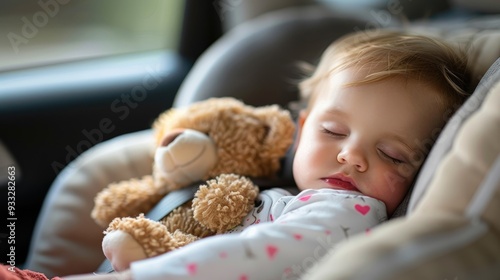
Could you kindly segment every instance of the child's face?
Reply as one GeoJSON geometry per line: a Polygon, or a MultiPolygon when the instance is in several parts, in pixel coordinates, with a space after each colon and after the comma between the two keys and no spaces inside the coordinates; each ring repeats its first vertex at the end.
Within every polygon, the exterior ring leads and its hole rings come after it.
{"type": "Polygon", "coordinates": [[[354,190],[383,201],[386,205],[388,214],[391,215],[404,197],[428,151],[423,150],[423,143],[429,143],[433,135],[444,123],[443,112],[436,103],[437,90],[414,80],[407,80],[392,78],[386,79],[379,82],[347,87],[343,84],[358,80],[360,73],[348,68],[322,84],[321,91],[309,113],[302,113],[299,124],[301,129],[293,167],[295,181],[300,189],[315,189],[326,188],[354,190]]]}

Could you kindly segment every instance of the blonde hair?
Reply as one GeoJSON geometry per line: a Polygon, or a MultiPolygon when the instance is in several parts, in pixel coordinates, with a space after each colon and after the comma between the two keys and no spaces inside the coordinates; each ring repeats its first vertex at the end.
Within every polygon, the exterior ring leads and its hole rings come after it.
{"type": "Polygon", "coordinates": [[[301,97],[307,101],[309,109],[319,94],[318,86],[330,76],[342,70],[353,67],[367,69],[369,73],[362,79],[345,86],[351,86],[376,82],[393,77],[401,77],[425,82],[438,89],[441,94],[437,98],[438,102],[445,108],[457,108],[468,98],[467,87],[471,76],[467,64],[467,59],[465,51],[436,38],[402,32],[382,30],[352,33],[337,40],[326,49],[321,58],[320,62],[310,77],[302,81],[299,85],[301,97]]]}

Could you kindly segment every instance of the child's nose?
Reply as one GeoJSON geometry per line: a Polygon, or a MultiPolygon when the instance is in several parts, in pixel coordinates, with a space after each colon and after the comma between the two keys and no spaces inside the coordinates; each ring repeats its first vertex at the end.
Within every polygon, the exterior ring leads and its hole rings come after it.
{"type": "Polygon", "coordinates": [[[342,164],[347,164],[352,166],[359,172],[365,172],[368,168],[368,163],[363,153],[359,148],[351,146],[343,148],[338,154],[337,157],[337,161],[342,164]]]}

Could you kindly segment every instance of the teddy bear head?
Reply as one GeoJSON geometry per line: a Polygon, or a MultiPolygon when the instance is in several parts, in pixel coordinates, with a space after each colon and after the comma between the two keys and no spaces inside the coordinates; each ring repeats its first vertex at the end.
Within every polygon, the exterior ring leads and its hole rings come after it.
{"type": "Polygon", "coordinates": [[[280,159],[284,157],[293,140],[295,126],[288,111],[280,109],[277,105],[258,107],[248,106],[233,98],[212,98],[191,105],[187,107],[170,109],[158,117],[153,126],[156,134],[156,147],[154,171],[155,176],[174,183],[178,187],[200,180],[205,180],[224,173],[236,173],[240,175],[252,177],[266,177],[273,176],[280,169],[280,159]]]}

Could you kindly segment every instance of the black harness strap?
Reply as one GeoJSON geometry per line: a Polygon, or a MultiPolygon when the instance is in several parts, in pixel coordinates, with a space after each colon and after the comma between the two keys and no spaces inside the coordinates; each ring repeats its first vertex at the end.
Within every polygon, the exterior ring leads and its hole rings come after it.
{"type": "Polygon", "coordinates": [[[159,221],[175,209],[180,206],[189,201],[193,199],[195,194],[202,182],[197,182],[192,184],[188,187],[184,187],[178,190],[171,192],[159,201],[155,207],[148,212],[145,216],[150,219],[155,221],[159,221]]]}

